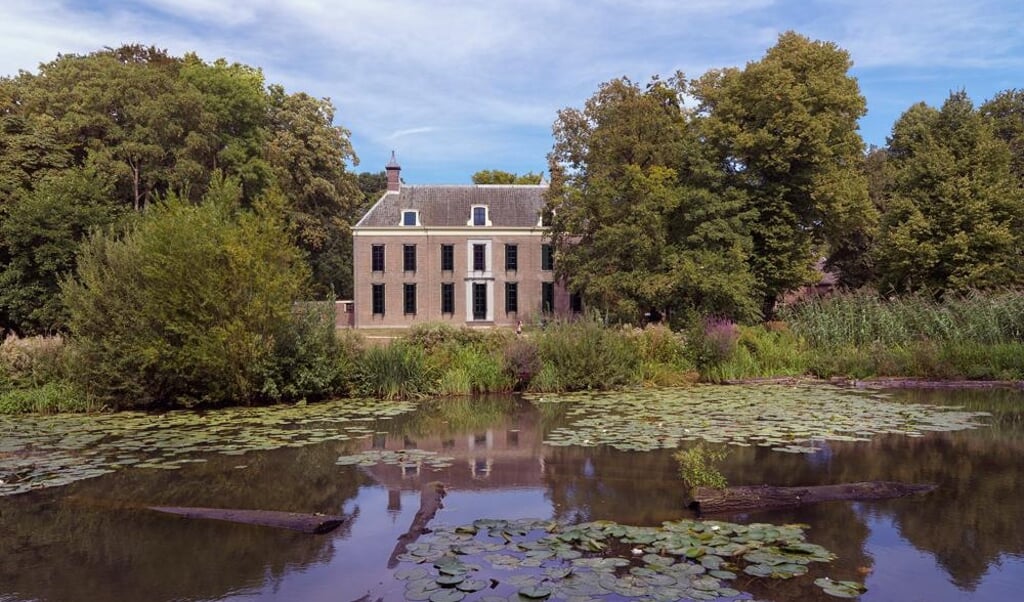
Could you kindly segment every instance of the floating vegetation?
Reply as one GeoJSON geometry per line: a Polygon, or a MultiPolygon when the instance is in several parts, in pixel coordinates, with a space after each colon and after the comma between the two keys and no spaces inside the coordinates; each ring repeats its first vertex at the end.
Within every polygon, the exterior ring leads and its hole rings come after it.
{"type": "Polygon", "coordinates": [[[60,486],[126,468],[174,470],[190,463],[206,461],[204,455],[214,453],[240,456],[252,451],[262,451],[371,437],[375,432],[374,423],[416,410],[414,403],[349,399],[341,401],[295,406],[273,406],[257,408],[232,408],[206,412],[176,411],[163,414],[128,412],[100,415],[0,416],[0,497],[42,488],[60,486]]]}
{"type": "Polygon", "coordinates": [[[374,466],[380,463],[405,467],[416,467],[420,465],[425,465],[437,469],[450,467],[455,459],[451,457],[443,456],[431,451],[415,449],[408,449],[404,450],[368,450],[357,454],[341,456],[337,459],[336,464],[341,465],[356,465],[366,467],[374,466]]]}
{"type": "MultiPolygon", "coordinates": [[[[683,520],[663,523],[662,527],[632,527],[605,520],[572,526],[552,521],[480,519],[469,525],[434,528],[432,533],[407,546],[407,552],[397,558],[411,566],[397,570],[394,577],[405,581],[406,600],[490,600],[543,599],[598,600],[623,598],[662,601],[734,598],[745,595],[732,584],[740,574],[767,579],[789,579],[807,574],[809,563],[829,563],[835,556],[823,547],[806,542],[802,525],[738,524],[716,521],[683,520]]],[[[824,592],[841,597],[852,591],[863,593],[863,586],[853,582],[818,579],[824,592]]]]}
{"type": "Polygon", "coordinates": [[[927,431],[954,431],[984,426],[976,420],[986,412],[967,412],[940,406],[896,403],[877,393],[872,394],[825,386],[769,386],[745,387],[708,385],[688,388],[554,395],[532,398],[535,404],[567,403],[576,406],[565,413],[572,423],[550,432],[545,443],[557,446],[588,446],[607,445],[623,451],[648,451],[661,448],[675,449],[682,442],[696,440],[742,446],[757,445],[788,453],[814,453],[821,441],[865,441],[876,435],[889,434],[920,436],[927,431]]]}

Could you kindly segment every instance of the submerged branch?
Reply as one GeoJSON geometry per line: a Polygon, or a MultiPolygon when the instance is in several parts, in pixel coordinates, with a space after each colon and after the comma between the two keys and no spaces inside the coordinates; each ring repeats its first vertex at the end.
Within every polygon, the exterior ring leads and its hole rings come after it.
{"type": "Polygon", "coordinates": [[[693,500],[688,507],[704,515],[775,509],[790,508],[802,505],[827,501],[859,501],[889,499],[933,491],[936,486],[931,484],[914,484],[886,481],[871,481],[829,485],[796,487],[752,486],[736,486],[719,489],[700,487],[694,489],[693,500]]]}

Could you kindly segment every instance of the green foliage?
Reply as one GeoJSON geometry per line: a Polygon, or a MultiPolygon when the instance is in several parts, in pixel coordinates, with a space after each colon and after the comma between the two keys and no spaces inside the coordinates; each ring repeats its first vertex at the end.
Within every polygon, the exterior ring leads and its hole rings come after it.
{"type": "Polygon", "coordinates": [[[67,321],[66,310],[61,302],[58,279],[74,269],[76,252],[82,239],[92,230],[117,221],[124,210],[108,201],[112,190],[112,178],[101,174],[93,167],[69,169],[49,174],[36,183],[34,189],[13,195],[8,203],[0,203],[0,323],[14,325],[23,333],[45,333],[62,329],[67,321]]]}
{"type": "Polygon", "coordinates": [[[0,386],[0,414],[19,414],[26,413],[49,414],[68,412],[89,412],[98,409],[81,390],[69,381],[60,380],[47,382],[41,385],[27,388],[18,388],[5,391],[0,386]]]}
{"type": "Polygon", "coordinates": [[[434,362],[440,375],[436,392],[446,395],[466,395],[478,393],[508,392],[514,387],[512,379],[505,369],[499,354],[483,346],[472,345],[468,346],[458,346],[443,355],[444,362],[434,362]]]}
{"type": "Polygon", "coordinates": [[[1016,291],[982,293],[972,292],[963,296],[950,295],[940,302],[922,294],[884,299],[868,290],[855,293],[808,301],[786,309],[785,315],[793,330],[815,348],[827,350],[851,346],[865,347],[876,343],[890,347],[922,339],[943,342],[993,344],[1024,341],[1024,295],[1016,291]]]}
{"type": "Polygon", "coordinates": [[[368,348],[358,360],[354,380],[356,394],[390,400],[422,397],[433,391],[433,376],[423,350],[409,343],[402,341],[397,341],[387,345],[368,348]]]}
{"type": "Polygon", "coordinates": [[[305,328],[292,307],[305,284],[305,272],[299,252],[289,239],[273,197],[257,205],[255,211],[237,209],[240,192],[237,180],[217,179],[200,205],[193,205],[174,196],[151,206],[144,215],[128,224],[119,235],[93,234],[81,251],[76,277],[63,282],[63,294],[71,315],[70,326],[76,345],[75,375],[85,391],[113,407],[209,404],[244,404],[316,393],[326,394],[335,380],[320,354],[330,351],[325,329],[305,328]]]}
{"type": "Polygon", "coordinates": [[[474,345],[482,343],[486,335],[483,331],[463,326],[459,328],[443,322],[428,322],[412,326],[405,335],[405,340],[429,353],[433,352],[442,347],[453,345],[474,345]]]}
{"type": "Polygon", "coordinates": [[[273,207],[300,241],[313,275],[315,293],[351,296],[351,243],[348,228],[363,206],[363,197],[345,165],[356,162],[346,130],[333,125],[334,109],[328,101],[301,94],[288,94],[279,86],[267,86],[259,69],[220,60],[208,64],[192,53],[178,59],[161,50],[136,45],[99,51],[86,55],[66,54],[40,66],[38,72],[0,78],[0,326],[31,333],[66,329],[66,312],[57,302],[58,279],[75,268],[74,251],[90,230],[110,226],[131,210],[141,211],[169,194],[196,202],[206,193],[219,172],[239,181],[242,206],[252,207],[259,199],[277,193],[284,200],[273,207]]]}
{"type": "Polygon", "coordinates": [[[549,158],[552,180],[546,200],[556,252],[556,271],[574,291],[581,293],[589,306],[616,320],[637,323],[646,311],[657,310],[678,324],[698,314],[717,312],[741,319],[753,319],[758,310],[754,295],[754,279],[745,266],[751,246],[741,199],[724,186],[723,175],[715,170],[709,147],[702,144],[696,116],[683,105],[683,96],[689,92],[685,79],[680,74],[666,82],[655,79],[644,88],[624,78],[603,84],[581,109],[562,109],[554,126],[555,144],[549,158]]]}
{"type": "Polygon", "coordinates": [[[536,386],[552,377],[544,372],[549,366],[556,375],[559,390],[607,389],[639,382],[640,359],[635,345],[626,331],[606,327],[595,319],[583,319],[573,322],[552,322],[545,330],[534,334],[543,364],[536,386]]]}
{"type": "Polygon", "coordinates": [[[1016,89],[1009,89],[1001,92],[980,107],[981,114],[991,120],[995,135],[1007,144],[1011,153],[1011,170],[1020,184],[1024,186],[1024,90],[1016,89]]]}
{"type": "Polygon", "coordinates": [[[735,344],[729,353],[718,361],[707,365],[701,371],[702,380],[712,382],[719,382],[750,378],[798,377],[808,373],[808,351],[805,344],[790,331],[779,323],[769,323],[769,325],[739,326],[735,344]]]}
{"type": "Polygon", "coordinates": [[[997,137],[991,121],[984,118],[964,92],[954,92],[938,111],[921,103],[910,108],[894,125],[887,156],[892,182],[874,256],[882,290],[944,292],[1024,284],[1024,257],[1019,253],[1024,244],[1024,191],[1011,169],[1011,154],[1006,142],[997,137]]]}
{"type": "Polygon", "coordinates": [[[761,293],[764,313],[769,316],[780,294],[809,282],[818,250],[823,244],[831,251],[844,247],[846,234],[877,218],[868,198],[866,181],[859,169],[863,147],[856,121],[867,111],[856,80],[848,74],[851,63],[848,53],[830,42],[813,41],[793,32],[785,32],[761,60],[749,63],[742,70],[733,68],[708,72],[695,83],[692,91],[701,104],[703,138],[716,147],[720,163],[726,169],[729,183],[745,195],[745,208],[754,212],[750,225],[753,244],[749,259],[761,293]]]}
{"type": "Polygon", "coordinates": [[[713,449],[707,446],[702,441],[689,448],[677,451],[673,456],[679,464],[680,477],[689,488],[706,487],[724,490],[727,486],[727,480],[717,467],[718,463],[725,459],[729,451],[725,449],[713,449]]]}
{"type": "Polygon", "coordinates": [[[533,341],[520,337],[513,341],[503,350],[503,364],[505,372],[513,379],[515,388],[520,390],[528,388],[533,378],[541,371],[543,364],[538,347],[533,341]]]}
{"type": "Polygon", "coordinates": [[[524,174],[519,174],[497,170],[480,170],[473,174],[472,178],[472,182],[477,185],[493,184],[506,185],[536,185],[540,183],[542,179],[542,174],[536,174],[532,172],[528,172],[524,174]]]}

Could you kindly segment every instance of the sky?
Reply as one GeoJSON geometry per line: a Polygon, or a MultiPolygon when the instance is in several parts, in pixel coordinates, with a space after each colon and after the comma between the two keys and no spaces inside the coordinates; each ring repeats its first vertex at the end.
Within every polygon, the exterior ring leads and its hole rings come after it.
{"type": "Polygon", "coordinates": [[[832,41],[848,52],[869,112],[859,123],[866,144],[884,145],[895,120],[916,101],[938,106],[953,91],[964,89],[977,105],[1005,89],[1024,88],[1024,2],[1017,0],[392,0],[5,0],[0,3],[0,77],[30,71],[62,54],[80,54],[129,43],[158,46],[177,56],[193,50],[207,62],[221,58],[262,68],[267,82],[282,84],[289,91],[330,98],[336,108],[335,124],[347,129],[360,162],[353,171],[380,171],[395,150],[406,184],[467,183],[478,169],[543,172],[552,143],[551,127],[562,107],[581,107],[603,82],[625,75],[638,82],[680,71],[694,78],[713,68],[738,67],[761,58],[783,32],[791,29],[813,39],[832,41]]]}

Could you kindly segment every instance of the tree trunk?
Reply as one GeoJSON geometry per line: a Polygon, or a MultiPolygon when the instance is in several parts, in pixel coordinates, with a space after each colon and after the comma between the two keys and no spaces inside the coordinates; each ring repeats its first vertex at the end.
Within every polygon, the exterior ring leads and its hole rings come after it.
{"type": "Polygon", "coordinates": [[[761,510],[789,508],[812,503],[843,500],[856,501],[888,499],[929,492],[935,489],[935,485],[880,481],[871,481],[829,485],[797,487],[749,486],[738,486],[721,489],[698,487],[693,491],[693,500],[688,506],[703,515],[712,514],[723,514],[761,510]]]}
{"type": "Polygon", "coordinates": [[[406,545],[413,542],[421,535],[429,532],[427,525],[439,509],[443,507],[442,500],[446,493],[443,484],[435,481],[424,484],[421,489],[421,496],[420,507],[417,512],[408,531],[400,536],[388,561],[388,569],[395,568],[398,563],[398,556],[406,552],[406,545]]]}
{"type": "Polygon", "coordinates": [[[287,529],[314,534],[324,534],[332,531],[344,523],[350,520],[350,517],[260,510],[250,510],[186,507],[176,507],[148,506],[150,510],[182,516],[187,518],[210,519],[287,529]]]}

